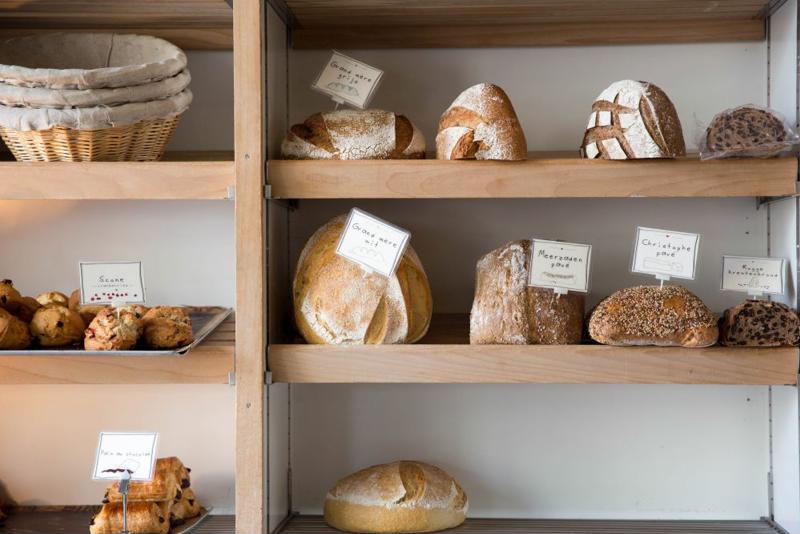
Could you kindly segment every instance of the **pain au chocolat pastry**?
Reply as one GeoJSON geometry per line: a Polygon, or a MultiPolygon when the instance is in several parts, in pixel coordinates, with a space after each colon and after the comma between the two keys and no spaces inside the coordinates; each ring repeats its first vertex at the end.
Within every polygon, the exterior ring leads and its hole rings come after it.
{"type": "Polygon", "coordinates": [[[80,343],[84,336],[85,324],[78,313],[64,306],[54,305],[48,305],[40,308],[36,311],[30,324],[30,330],[35,339],[41,347],[65,347],[80,343]]]}
{"type": "MultiPolygon", "coordinates": [[[[170,502],[129,502],[128,506],[127,523],[128,531],[132,534],[167,534],[171,526],[169,518],[170,510],[170,502]]],[[[110,503],[104,505],[99,513],[92,518],[89,529],[90,534],[116,534],[123,531],[123,507],[121,503],[110,503]]]]}
{"type": "MultiPolygon", "coordinates": [[[[128,496],[130,502],[146,501],[151,502],[159,502],[163,501],[178,502],[183,496],[183,490],[190,487],[189,471],[177,457],[158,458],[156,465],[153,480],[146,482],[130,482],[128,496]]],[[[122,496],[119,492],[119,482],[114,482],[108,489],[105,501],[112,503],[122,502],[122,496]]]]}
{"type": "Polygon", "coordinates": [[[173,503],[170,512],[170,521],[172,526],[183,524],[187,520],[198,516],[201,512],[202,508],[193,491],[191,488],[186,488],[183,492],[182,498],[177,502],[173,503]]]}
{"type": "Polygon", "coordinates": [[[135,347],[141,335],[143,328],[141,319],[132,311],[124,309],[105,308],[97,314],[85,331],[84,346],[86,350],[108,351],[113,350],[127,350],[135,347]]]}
{"type": "Polygon", "coordinates": [[[189,344],[194,340],[191,319],[182,307],[157,306],[149,310],[143,317],[144,332],[143,336],[146,346],[155,349],[175,349],[189,344]]]}
{"type": "Polygon", "coordinates": [[[0,350],[23,350],[28,348],[31,344],[32,338],[27,324],[4,309],[0,308],[0,350]]]}

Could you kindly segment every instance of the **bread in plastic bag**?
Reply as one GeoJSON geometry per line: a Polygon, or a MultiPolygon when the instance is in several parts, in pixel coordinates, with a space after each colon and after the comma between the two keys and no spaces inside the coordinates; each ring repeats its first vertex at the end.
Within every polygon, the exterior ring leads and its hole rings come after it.
{"type": "Polygon", "coordinates": [[[749,104],[725,110],[717,114],[706,129],[699,143],[701,160],[736,157],[769,158],[791,150],[800,143],[800,137],[791,125],[777,111],[756,105],[749,104]]]}

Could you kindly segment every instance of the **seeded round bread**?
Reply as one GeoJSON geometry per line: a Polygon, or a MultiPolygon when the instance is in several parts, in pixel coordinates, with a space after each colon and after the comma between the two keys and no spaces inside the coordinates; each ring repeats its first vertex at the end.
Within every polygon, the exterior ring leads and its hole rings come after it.
{"type": "Polygon", "coordinates": [[[781,118],[768,110],[752,106],[744,106],[730,110],[727,110],[715,116],[706,132],[706,144],[708,153],[719,157],[726,156],[754,156],[767,157],[774,156],[787,149],[791,144],[792,133],[788,131],[781,118]]]}
{"type": "Polygon", "coordinates": [[[706,347],[716,343],[718,336],[717,320],[714,315],[699,298],[682,286],[640,286],[621,290],[613,294],[598,305],[592,314],[589,323],[589,333],[592,339],[600,343],[619,346],[638,345],[679,346],[692,348],[706,347]]]}
{"type": "Polygon", "coordinates": [[[797,345],[800,338],[800,321],[796,312],[791,308],[781,303],[757,300],[749,300],[725,311],[720,322],[720,341],[723,345],[732,346],[765,347],[792,346],[797,345]]]}

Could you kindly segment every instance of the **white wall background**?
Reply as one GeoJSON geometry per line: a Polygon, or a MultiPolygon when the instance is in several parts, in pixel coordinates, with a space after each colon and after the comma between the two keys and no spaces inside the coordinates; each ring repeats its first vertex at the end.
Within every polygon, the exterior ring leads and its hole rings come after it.
{"type": "MultiPolygon", "coordinates": [[[[232,513],[234,501],[234,388],[227,386],[166,385],[162,386],[0,386],[0,493],[23,505],[97,504],[102,497],[105,485],[88,480],[99,431],[160,431],[160,455],[179,455],[192,469],[193,486],[200,499],[219,513],[232,513]]],[[[24,202],[0,201],[0,277],[11,278],[24,293],[33,295],[50,289],[70,291],[78,286],[77,262],[81,260],[144,260],[149,302],[163,304],[234,305],[234,203],[226,201],[164,201],[24,202]]],[[[228,52],[189,52],[194,103],[184,116],[169,149],[173,150],[233,150],[232,54],[228,52]]]]}

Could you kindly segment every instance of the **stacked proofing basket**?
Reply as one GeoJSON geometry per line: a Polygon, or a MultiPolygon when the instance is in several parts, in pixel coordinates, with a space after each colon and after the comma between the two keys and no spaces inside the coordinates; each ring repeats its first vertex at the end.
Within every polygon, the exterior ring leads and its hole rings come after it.
{"type": "Polygon", "coordinates": [[[188,87],[190,80],[185,53],[171,43],[151,36],[83,33],[53,33],[13,39],[0,43],[0,135],[18,161],[151,161],[160,159],[181,115],[192,101],[192,94],[188,87]]]}

